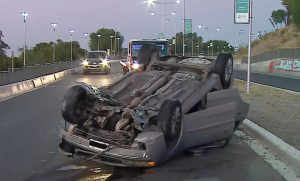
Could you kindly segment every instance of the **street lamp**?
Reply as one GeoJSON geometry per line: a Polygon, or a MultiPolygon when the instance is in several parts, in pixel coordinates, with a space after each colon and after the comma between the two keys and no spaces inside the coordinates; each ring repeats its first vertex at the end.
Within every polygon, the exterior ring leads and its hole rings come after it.
{"type": "Polygon", "coordinates": [[[19,14],[23,17],[24,23],[24,42],[23,53],[24,51],[23,64],[25,68],[26,65],[26,22],[27,18],[29,15],[30,14],[26,12],[22,12],[19,14]]]}
{"type": "Polygon", "coordinates": [[[69,29],[70,36],[71,40],[70,44],[71,46],[71,52],[70,56],[71,58],[71,62],[73,59],[72,55],[73,53],[73,46],[72,48],[73,44],[72,46],[73,42],[73,35],[75,31],[73,29],[69,29]]]}
{"type": "MultiPolygon", "coordinates": [[[[53,64],[55,61],[55,39],[54,37],[53,46],[53,64]]],[[[55,37],[56,26],[57,28],[57,23],[51,23],[51,26],[53,30],[54,34],[55,37]]]]}
{"type": "MultiPolygon", "coordinates": [[[[88,33],[83,33],[83,35],[85,40],[86,46],[87,44],[87,39],[88,33]]],[[[88,46],[85,52],[85,57],[87,57],[87,52],[88,46]]]]}
{"type": "MultiPolygon", "coordinates": [[[[145,2],[149,5],[147,6],[151,6],[157,4],[162,5],[163,7],[162,24],[163,22],[162,26],[163,24],[163,38],[165,34],[165,24],[166,20],[165,15],[165,6],[168,5],[176,3],[180,3],[180,0],[167,2],[162,2],[155,0],[146,0],[145,2]]],[[[153,11],[151,14],[152,15],[156,15],[153,11]]]]}
{"type": "MultiPolygon", "coordinates": [[[[176,56],[177,53],[177,25],[176,20],[177,18],[176,17],[173,19],[175,19],[174,23],[175,27],[175,51],[174,52],[176,56]]],[[[174,15],[175,17],[177,13],[174,11],[171,13],[173,17],[174,15]]]]}
{"type": "MultiPolygon", "coordinates": [[[[219,26],[217,29],[216,27],[217,34],[217,38],[215,39],[218,39],[218,33],[221,29],[219,26]]],[[[214,57],[214,50],[213,52],[214,47],[212,47],[212,49],[213,53],[212,53],[214,57]]],[[[218,53],[218,47],[217,49],[217,55],[218,53]]],[[[213,39],[212,41],[214,41],[213,39]]]]}
{"type": "Polygon", "coordinates": [[[101,35],[99,34],[97,35],[98,39],[98,52],[100,49],[100,39],[101,35]]]}
{"type": "Polygon", "coordinates": [[[112,50],[113,44],[112,46],[113,42],[113,37],[115,36],[112,35],[110,36],[111,40],[111,53],[109,54],[112,54],[112,50]]]}
{"type": "MultiPolygon", "coordinates": [[[[200,50],[200,39],[198,38],[198,55],[200,55],[200,54],[199,51],[200,52],[199,48],[200,50]]],[[[201,30],[203,27],[203,26],[202,24],[198,26],[199,30],[200,32],[201,30]]],[[[202,50],[201,50],[203,54],[203,48],[204,50],[203,46],[203,42],[201,44],[202,50]]],[[[199,34],[200,34],[200,33],[199,32],[199,34]]]]}

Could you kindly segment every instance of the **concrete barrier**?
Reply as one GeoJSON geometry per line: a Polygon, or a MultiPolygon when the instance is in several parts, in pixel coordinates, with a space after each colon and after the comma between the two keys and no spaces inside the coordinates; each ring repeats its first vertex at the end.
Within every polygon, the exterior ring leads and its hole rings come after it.
{"type": "Polygon", "coordinates": [[[1,99],[11,96],[12,94],[11,86],[9,85],[5,85],[7,86],[1,86],[0,89],[0,99],[1,99]]]}
{"type": "Polygon", "coordinates": [[[29,80],[24,81],[3,86],[0,86],[0,99],[8,98],[9,97],[31,90],[35,88],[41,87],[41,86],[49,84],[55,81],[63,78],[75,73],[80,73],[82,69],[83,68],[73,68],[75,69],[71,69],[48,75],[36,78],[29,80]]]}
{"type": "Polygon", "coordinates": [[[34,88],[35,86],[33,80],[26,80],[28,81],[23,81],[18,83],[10,84],[11,85],[1,86],[0,89],[0,99],[6,98],[11,96],[17,94],[28,91],[34,88]]]}
{"type": "Polygon", "coordinates": [[[45,76],[41,77],[42,83],[44,85],[54,82],[55,80],[54,74],[52,74],[45,76]]]}
{"type": "Polygon", "coordinates": [[[35,88],[40,87],[43,85],[41,78],[35,78],[37,79],[33,79],[33,81],[35,88]]]}
{"type": "Polygon", "coordinates": [[[25,92],[34,88],[34,84],[32,80],[27,80],[29,81],[18,82],[20,83],[15,83],[11,85],[12,94],[15,95],[13,94],[18,94],[24,92],[25,92]]]}

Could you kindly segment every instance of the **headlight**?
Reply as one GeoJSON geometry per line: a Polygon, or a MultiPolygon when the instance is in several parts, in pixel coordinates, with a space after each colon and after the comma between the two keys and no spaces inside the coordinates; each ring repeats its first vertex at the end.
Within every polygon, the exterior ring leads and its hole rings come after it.
{"type": "Polygon", "coordinates": [[[86,60],[85,60],[81,63],[85,66],[89,65],[88,64],[88,61],[86,60]]]}
{"type": "Polygon", "coordinates": [[[133,69],[135,70],[139,69],[140,65],[138,63],[134,63],[132,66],[133,69]]]}
{"type": "Polygon", "coordinates": [[[108,63],[107,59],[103,59],[102,62],[103,66],[109,66],[108,63]]]}

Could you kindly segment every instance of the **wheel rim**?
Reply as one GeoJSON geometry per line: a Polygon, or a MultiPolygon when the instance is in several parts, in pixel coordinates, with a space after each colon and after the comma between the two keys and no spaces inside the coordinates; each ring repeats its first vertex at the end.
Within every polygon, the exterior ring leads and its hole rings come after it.
{"type": "Polygon", "coordinates": [[[228,60],[227,66],[226,64],[225,75],[225,81],[229,81],[229,80],[231,77],[231,75],[233,71],[233,62],[231,58],[228,60]]]}
{"type": "Polygon", "coordinates": [[[172,137],[173,137],[177,136],[178,130],[179,130],[181,125],[180,126],[181,114],[181,110],[179,106],[177,106],[174,111],[172,118],[171,125],[171,133],[172,137]]]}

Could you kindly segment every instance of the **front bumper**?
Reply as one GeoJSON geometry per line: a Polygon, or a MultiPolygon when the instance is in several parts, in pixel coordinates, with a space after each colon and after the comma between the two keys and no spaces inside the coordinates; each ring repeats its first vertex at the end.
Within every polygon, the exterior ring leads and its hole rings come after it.
{"type": "Polygon", "coordinates": [[[61,144],[59,146],[60,150],[64,152],[66,155],[70,155],[71,153],[65,151],[64,146],[68,146],[72,148],[73,153],[77,154],[82,153],[92,156],[99,154],[94,160],[105,164],[113,166],[126,167],[151,167],[156,166],[157,163],[152,161],[148,156],[146,151],[128,147],[124,147],[115,145],[106,145],[109,146],[105,149],[95,147],[95,145],[91,146],[91,140],[75,135],[62,129],[61,128],[60,133],[62,140],[61,144]]]}
{"type": "Polygon", "coordinates": [[[83,66],[83,71],[92,71],[105,72],[110,70],[110,66],[103,65],[99,64],[101,65],[87,65],[83,66]]]}

